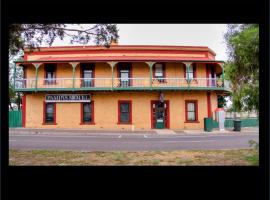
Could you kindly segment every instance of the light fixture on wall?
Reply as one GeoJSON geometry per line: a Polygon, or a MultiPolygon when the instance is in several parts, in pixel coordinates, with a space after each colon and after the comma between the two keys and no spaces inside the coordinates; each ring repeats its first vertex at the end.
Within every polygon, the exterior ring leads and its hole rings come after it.
{"type": "Polygon", "coordinates": [[[164,101],[164,95],[161,91],[159,98],[159,101],[163,103],[164,101]]]}

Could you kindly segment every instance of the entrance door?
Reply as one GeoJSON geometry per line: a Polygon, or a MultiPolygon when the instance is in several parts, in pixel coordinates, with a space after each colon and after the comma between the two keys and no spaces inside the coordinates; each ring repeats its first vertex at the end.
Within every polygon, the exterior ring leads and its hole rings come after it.
{"type": "Polygon", "coordinates": [[[151,108],[152,126],[150,127],[155,128],[169,128],[169,102],[167,101],[162,102],[164,103],[157,101],[151,101],[151,108]]]}

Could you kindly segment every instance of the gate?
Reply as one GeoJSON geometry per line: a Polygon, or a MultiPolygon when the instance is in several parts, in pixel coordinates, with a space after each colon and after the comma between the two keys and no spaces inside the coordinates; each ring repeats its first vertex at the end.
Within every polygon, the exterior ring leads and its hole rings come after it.
{"type": "Polygon", "coordinates": [[[22,127],[22,111],[20,110],[18,111],[9,111],[9,127],[13,128],[14,127],[22,127]]]}

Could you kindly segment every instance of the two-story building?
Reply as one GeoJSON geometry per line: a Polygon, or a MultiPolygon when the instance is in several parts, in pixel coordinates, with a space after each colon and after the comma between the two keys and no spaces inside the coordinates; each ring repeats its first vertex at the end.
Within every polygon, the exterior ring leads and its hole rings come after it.
{"type": "Polygon", "coordinates": [[[224,78],[223,61],[215,60],[215,53],[207,47],[197,46],[170,46],[136,45],[119,45],[115,43],[108,48],[101,46],[81,46],[45,47],[32,51],[25,49],[24,54],[24,59],[15,62],[16,68],[23,67],[24,79],[14,79],[16,91],[23,92],[23,126],[31,128],[77,128],[105,130],[146,130],[158,128],[179,129],[202,129],[204,125],[204,117],[212,117],[217,106],[217,96],[226,94],[229,89],[224,78]]]}

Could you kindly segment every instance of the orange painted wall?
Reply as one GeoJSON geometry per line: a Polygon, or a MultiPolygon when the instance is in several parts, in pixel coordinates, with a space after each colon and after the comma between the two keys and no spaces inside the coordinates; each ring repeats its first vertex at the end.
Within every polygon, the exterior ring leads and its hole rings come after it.
{"type": "MultiPolygon", "coordinates": [[[[80,103],[56,103],[56,121],[57,125],[42,125],[43,121],[43,102],[46,95],[41,93],[33,94],[26,94],[26,127],[37,128],[77,128],[98,129],[131,130],[133,125],[118,125],[118,100],[132,100],[132,119],[135,130],[147,130],[151,129],[151,119],[150,104],[151,100],[158,100],[159,92],[94,92],[92,97],[94,104],[95,125],[80,125],[80,103]]],[[[206,92],[188,92],[178,91],[176,92],[169,91],[164,92],[165,100],[169,100],[170,106],[170,129],[202,129],[203,127],[204,117],[207,117],[207,97],[206,92]],[[198,100],[198,113],[199,123],[185,123],[185,100],[198,100]]],[[[212,100],[215,96],[215,93],[212,94],[212,100]]],[[[217,108],[213,105],[212,110],[217,108]]],[[[216,104],[213,100],[212,104],[216,104]]]]}
{"type": "MultiPolygon", "coordinates": [[[[180,63],[169,62],[167,63],[166,64],[166,77],[177,78],[184,78],[184,64],[180,63]]],[[[150,69],[149,68],[147,64],[142,62],[136,62],[132,63],[132,69],[133,77],[142,77],[149,78],[150,69]]],[[[108,63],[102,62],[97,62],[95,65],[95,77],[98,78],[107,78],[105,77],[111,78],[111,68],[108,63]]],[[[66,63],[58,63],[57,66],[57,78],[72,78],[72,67],[70,64],[66,63]]],[[[197,65],[197,77],[200,78],[205,78],[206,74],[205,64],[200,63],[198,64],[197,65]]],[[[33,65],[29,65],[26,70],[27,76],[27,78],[35,78],[35,68],[33,65]]],[[[44,78],[44,66],[43,64],[39,67],[38,72],[38,77],[42,79],[44,78]]],[[[75,76],[76,78],[80,78],[80,64],[78,64],[75,71],[75,76]]],[[[117,75],[117,69],[115,66],[114,72],[114,76],[116,79],[117,75]]]]}

